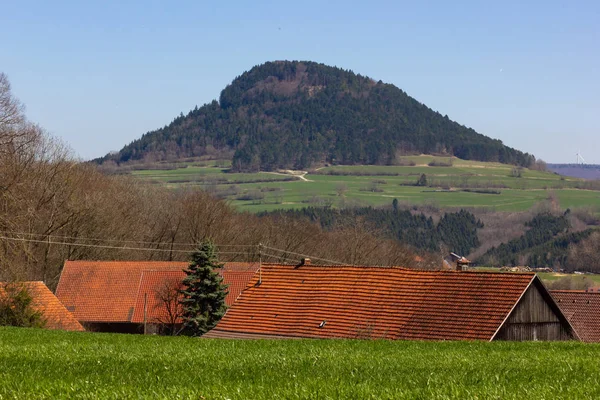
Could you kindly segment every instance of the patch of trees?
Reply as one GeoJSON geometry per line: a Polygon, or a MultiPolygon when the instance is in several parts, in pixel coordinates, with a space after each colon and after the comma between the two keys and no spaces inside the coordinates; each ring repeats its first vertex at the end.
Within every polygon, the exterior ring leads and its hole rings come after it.
{"type": "Polygon", "coordinates": [[[380,208],[366,207],[346,209],[336,209],[328,207],[308,207],[296,210],[281,210],[260,214],[265,216],[280,215],[288,217],[316,222],[323,228],[327,230],[333,230],[346,224],[350,221],[361,220],[383,233],[387,237],[417,249],[433,252],[439,251],[441,247],[462,254],[468,254],[480,245],[476,230],[483,228],[483,223],[476,218],[472,213],[464,210],[457,212],[444,214],[436,225],[433,220],[422,213],[413,214],[410,210],[400,210],[395,201],[392,208],[380,208]]]}
{"type": "Polygon", "coordinates": [[[402,160],[397,159],[397,154],[448,154],[464,159],[502,162],[527,167],[534,163],[535,157],[504,145],[500,140],[491,139],[455,122],[420,103],[395,86],[382,83],[349,71],[312,62],[270,62],[255,67],[238,77],[222,91],[219,102],[214,101],[178,117],[165,127],[145,134],[125,147],[118,154],[102,157],[98,162],[147,162],[233,153],[233,171],[273,170],[280,168],[305,169],[317,164],[396,164],[402,160]]]}
{"type": "Polygon", "coordinates": [[[567,271],[582,271],[587,272],[600,273],[600,232],[596,229],[586,237],[577,242],[570,243],[568,250],[568,258],[567,271]]]}
{"type": "Polygon", "coordinates": [[[525,225],[528,229],[522,236],[492,248],[477,260],[478,264],[494,266],[509,266],[526,265],[536,267],[548,267],[557,269],[591,271],[600,271],[600,256],[590,249],[594,248],[593,239],[599,237],[596,229],[587,229],[576,232],[569,232],[571,226],[568,217],[569,211],[560,216],[553,215],[549,212],[540,213],[525,225]]]}

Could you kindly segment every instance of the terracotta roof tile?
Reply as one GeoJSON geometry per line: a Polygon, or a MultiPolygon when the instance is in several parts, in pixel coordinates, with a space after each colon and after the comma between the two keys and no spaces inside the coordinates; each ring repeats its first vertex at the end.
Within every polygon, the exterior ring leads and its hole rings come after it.
{"type": "Polygon", "coordinates": [[[550,292],[552,296],[581,339],[586,342],[600,342],[600,292],[568,291],[570,290],[554,290],[550,292]]]}
{"type": "MultiPolygon", "coordinates": [[[[63,270],[56,292],[57,296],[74,315],[79,321],[92,322],[130,322],[135,321],[140,323],[143,319],[143,305],[144,293],[153,293],[151,297],[156,305],[155,291],[162,283],[161,278],[168,279],[178,276],[184,277],[182,270],[189,266],[186,262],[143,261],[66,261],[63,270]],[[141,301],[142,310],[138,309],[141,301]]],[[[257,263],[236,263],[226,263],[222,272],[225,283],[230,285],[230,293],[225,302],[233,302],[259,268],[257,263]]],[[[156,310],[154,305],[147,310],[156,310]]]]}
{"type": "Polygon", "coordinates": [[[330,337],[443,340],[454,339],[490,340],[534,278],[534,273],[495,273],[417,270],[398,268],[308,265],[300,267],[273,265],[263,267],[261,284],[256,286],[258,276],[254,277],[248,289],[243,292],[215,329],[214,335],[235,333],[324,338],[330,337]]]}
{"type": "MultiPolygon", "coordinates": [[[[45,321],[45,328],[57,330],[80,331],[84,331],[84,328],[64,306],[60,301],[47,287],[43,282],[34,281],[22,282],[32,299],[32,305],[36,310],[41,312],[45,321]]],[[[4,296],[4,289],[0,286],[0,296],[4,296]]]]}
{"type": "MultiPolygon", "coordinates": [[[[164,303],[158,296],[159,292],[164,289],[165,285],[171,287],[179,285],[186,276],[183,271],[143,271],[139,289],[137,293],[135,307],[131,322],[138,323],[143,323],[144,319],[144,301],[146,301],[146,318],[148,322],[171,321],[164,303]]],[[[256,268],[250,268],[245,270],[241,270],[228,266],[222,272],[225,284],[228,284],[228,293],[225,299],[226,306],[231,306],[240,294],[246,287],[256,272],[256,268]]],[[[181,323],[181,319],[176,322],[181,323]]]]}

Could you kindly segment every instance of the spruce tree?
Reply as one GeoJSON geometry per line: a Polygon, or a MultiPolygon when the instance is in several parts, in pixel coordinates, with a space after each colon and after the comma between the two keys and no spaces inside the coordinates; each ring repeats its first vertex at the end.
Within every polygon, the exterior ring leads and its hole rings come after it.
{"type": "Polygon", "coordinates": [[[184,271],[187,275],[183,282],[182,297],[181,302],[183,309],[183,333],[192,336],[200,336],[213,328],[222,317],[226,310],[225,298],[227,294],[227,285],[223,284],[223,279],[218,272],[224,265],[218,262],[214,246],[211,242],[202,242],[192,256],[190,265],[184,271]]]}

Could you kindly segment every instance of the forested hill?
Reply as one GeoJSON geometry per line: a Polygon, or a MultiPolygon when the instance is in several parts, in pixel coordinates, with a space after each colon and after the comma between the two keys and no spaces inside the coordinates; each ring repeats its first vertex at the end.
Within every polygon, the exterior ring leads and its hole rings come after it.
{"type": "Polygon", "coordinates": [[[449,154],[464,159],[500,162],[528,166],[534,161],[533,156],[503,145],[502,141],[489,138],[453,121],[417,101],[395,86],[338,68],[312,62],[296,62],[283,61],[264,63],[241,75],[223,90],[219,99],[178,117],[170,124],[160,129],[147,133],[118,152],[95,161],[101,162],[112,160],[119,163],[139,160],[154,161],[209,155],[232,158],[233,169],[240,171],[272,170],[279,168],[303,169],[323,163],[346,164],[394,164],[399,154],[421,153],[449,154]]]}

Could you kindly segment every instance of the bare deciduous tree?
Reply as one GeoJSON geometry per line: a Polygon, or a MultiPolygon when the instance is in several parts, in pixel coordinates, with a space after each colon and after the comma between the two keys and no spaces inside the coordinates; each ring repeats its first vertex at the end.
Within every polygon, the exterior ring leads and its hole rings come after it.
{"type": "Polygon", "coordinates": [[[180,324],[183,313],[183,309],[180,302],[182,286],[182,281],[178,279],[173,278],[171,279],[166,279],[155,292],[155,297],[157,301],[154,312],[158,315],[157,316],[154,322],[159,323],[162,327],[161,331],[168,335],[176,335],[180,324]]]}

